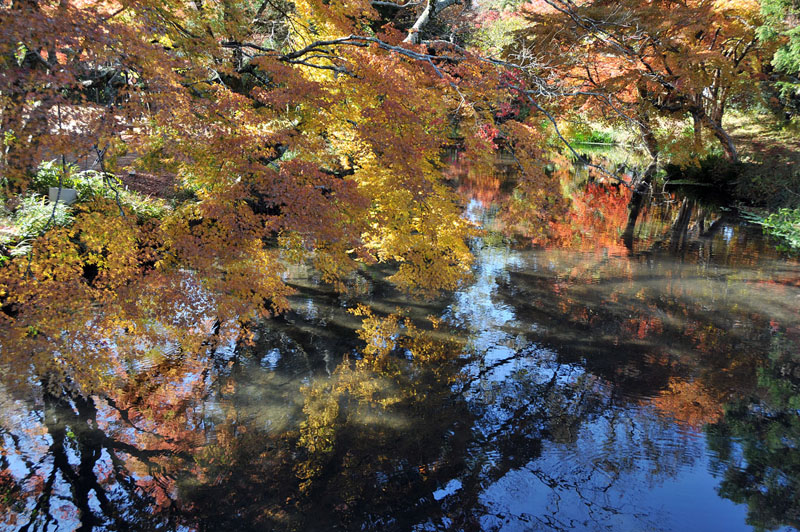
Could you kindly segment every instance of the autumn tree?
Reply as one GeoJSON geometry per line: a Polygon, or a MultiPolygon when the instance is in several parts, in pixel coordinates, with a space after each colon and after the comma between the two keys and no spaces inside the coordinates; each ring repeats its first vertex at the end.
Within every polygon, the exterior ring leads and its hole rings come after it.
{"type": "Polygon", "coordinates": [[[489,167],[500,147],[513,155],[533,222],[546,224],[548,209],[563,208],[556,176],[548,167],[552,145],[540,119],[556,124],[549,98],[561,96],[537,70],[518,63],[474,55],[446,30],[457,27],[460,5],[444,1],[421,5],[363,1],[342,5],[323,2],[221,2],[132,0],[108,2],[13,0],[2,5],[0,93],[4,149],[0,164],[9,205],[14,208],[14,195],[35,183],[40,161],[58,158],[58,189],[70,179],[67,162],[91,156],[111,193],[92,194],[72,209],[69,223],[58,224],[53,215],[33,234],[19,235],[31,244],[31,251],[4,260],[0,281],[3,356],[15,364],[14,352],[32,353],[34,373],[80,372],[88,388],[111,385],[106,364],[121,359],[121,344],[141,354],[136,335],[156,336],[168,327],[192,351],[213,336],[244,334],[242,324],[285,311],[290,291],[283,278],[286,263],[311,261],[324,280],[343,289],[367,264],[388,263],[395,269],[390,281],[422,296],[455,287],[470,275],[471,255],[465,241],[473,229],[461,216],[454,192],[442,179],[442,150],[459,138],[465,157],[489,167]],[[120,199],[114,175],[145,171],[172,177],[180,194],[159,215],[141,215],[120,199]]]}
{"type": "Polygon", "coordinates": [[[733,161],[739,157],[735,145],[722,123],[726,111],[738,96],[746,92],[759,73],[764,52],[756,33],[761,20],[757,2],[727,2],[715,0],[680,0],[612,2],[603,0],[576,2],[569,0],[542,0],[546,7],[525,12],[528,26],[517,33],[517,40],[507,53],[533,66],[553,72],[562,94],[574,96],[576,105],[598,108],[608,117],[615,116],[639,129],[645,145],[653,156],[657,156],[660,148],[653,121],[658,115],[680,120],[689,115],[694,123],[694,152],[702,149],[702,131],[707,130],[718,140],[726,156],[733,161]]]}
{"type": "MultiPolygon", "coordinates": [[[[91,155],[108,184],[116,172],[149,171],[172,175],[184,198],[160,217],[143,218],[102,195],[76,206],[70,227],[47,223],[45,235],[22,235],[34,242],[30,254],[11,260],[0,272],[3,356],[13,360],[13,351],[32,353],[42,372],[73,367],[92,374],[90,358],[73,365],[51,359],[54,348],[68,361],[88,345],[96,346],[98,365],[124,331],[146,331],[147,324],[188,303],[199,323],[219,322],[218,330],[283,311],[289,290],[280,276],[286,261],[311,260],[326,281],[342,285],[361,265],[387,261],[396,265],[395,282],[416,294],[452,288],[468,275],[471,257],[464,239],[470,230],[440,174],[440,150],[449,140],[453,113],[467,98],[444,67],[463,68],[462,77],[480,78],[480,66],[462,67],[466,59],[401,43],[410,33],[389,28],[376,36],[382,19],[368,1],[344,6],[305,1],[289,6],[277,3],[160,1],[95,2],[14,0],[0,6],[2,27],[0,89],[4,149],[0,164],[8,197],[30,185],[41,161],[56,157],[62,163],[91,155]],[[130,168],[118,163],[126,153],[130,168]],[[199,301],[213,301],[211,310],[199,301]]],[[[210,331],[194,325],[179,335],[195,334],[194,346],[210,331]]]]}

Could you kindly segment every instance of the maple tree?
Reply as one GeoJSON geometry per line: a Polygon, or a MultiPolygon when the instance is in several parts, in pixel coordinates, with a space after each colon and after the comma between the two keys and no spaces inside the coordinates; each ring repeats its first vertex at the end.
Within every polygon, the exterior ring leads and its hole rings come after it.
{"type": "MultiPolygon", "coordinates": [[[[130,331],[144,332],[149,321],[192,300],[199,322],[239,323],[285,310],[289,289],[280,278],[284,262],[311,259],[327,281],[343,284],[359,264],[390,260],[399,266],[393,280],[410,290],[425,293],[454,287],[469,273],[470,255],[464,240],[471,228],[460,217],[452,192],[441,182],[438,156],[447,136],[452,108],[461,100],[439,70],[440,59],[421,50],[399,47],[403,34],[392,30],[381,39],[363,30],[380,19],[368,2],[336,7],[314,2],[295,4],[290,14],[267,2],[104,2],[15,0],[3,3],[0,87],[4,149],[0,164],[7,196],[28,187],[41,160],[57,156],[61,163],[88,155],[97,158],[105,180],[123,171],[121,155],[134,154],[131,170],[169,173],[191,199],[175,203],[162,217],[144,218],[125,211],[124,205],[101,196],[79,204],[69,227],[56,227],[48,221],[45,234],[35,234],[30,254],[10,261],[0,273],[4,346],[18,345],[19,352],[41,353],[41,363],[53,370],[69,361],[84,344],[108,353],[130,331]],[[56,344],[64,360],[55,363],[49,355],[56,344]],[[213,309],[197,307],[203,297],[213,298],[213,309]],[[180,293],[188,281],[195,294],[180,293]]],[[[81,370],[103,372],[99,353],[97,367],[82,359],[81,370]]],[[[209,328],[193,327],[188,329],[201,343],[209,328]]]]}
{"type": "Polygon", "coordinates": [[[88,387],[108,384],[107,360],[119,357],[118,345],[136,346],[128,335],[157,335],[151,323],[160,322],[192,349],[218,334],[243,334],[240,324],[286,310],[289,290],[282,277],[286,262],[311,260],[326,281],[343,288],[364,264],[387,261],[396,265],[394,283],[423,295],[455,287],[468,276],[471,257],[465,239],[472,233],[442,175],[441,153],[455,132],[463,137],[463,155],[475,164],[490,166],[499,147],[510,153],[523,179],[509,203],[510,218],[532,236],[558,230],[548,217],[566,207],[541,119],[557,124],[544,99],[575,105],[590,101],[638,124],[654,156],[660,150],[649,115],[691,113],[697,134],[711,128],[731,158],[737,153],[720,123],[726,107],[755,69],[759,52],[753,31],[759,15],[753,4],[704,1],[627,3],[547,1],[536,4],[503,61],[474,55],[457,43],[438,39],[454,28],[462,6],[446,1],[411,4],[360,1],[343,6],[311,1],[286,5],[268,2],[9,0],[2,4],[0,103],[4,146],[0,167],[8,200],[33,182],[41,161],[58,157],[62,166],[56,184],[66,183],[67,161],[90,155],[98,161],[103,182],[113,189],[113,176],[131,170],[172,175],[183,196],[156,217],[128,211],[118,194],[95,195],[73,208],[72,218],[60,225],[53,216],[35,232],[28,255],[5,260],[0,275],[2,339],[9,362],[13,352],[33,353],[39,375],[68,368],[83,372],[88,387]],[[553,45],[558,52],[552,64],[539,64],[530,53],[553,45]],[[574,87],[554,83],[548,72],[566,72],[574,87]],[[449,17],[449,28],[436,30],[436,23],[449,17]],[[677,23],[660,15],[667,6],[677,23]],[[399,30],[386,21],[405,22],[399,30]]]}
{"type": "MultiPolygon", "coordinates": [[[[721,118],[757,66],[752,4],[699,2],[624,2],[640,23],[637,32],[608,15],[611,3],[544,0],[501,60],[475,54],[466,46],[472,26],[469,4],[446,0],[416,2],[297,0],[3,0],[0,4],[0,167],[4,198],[17,219],[32,205],[54,209],[17,236],[27,243],[0,256],[0,370],[4,395],[34,402],[42,418],[1,426],[0,499],[6,525],[45,528],[59,524],[106,527],[172,528],[213,521],[221,498],[235,508],[224,522],[284,523],[287,505],[315,509],[314,495],[332,486],[323,517],[334,514],[345,528],[355,526],[363,498],[388,515],[408,487],[395,473],[410,470],[429,496],[449,476],[443,456],[459,453],[470,432],[474,407],[453,387],[473,385],[462,373],[464,347],[404,320],[357,306],[364,346],[290,399],[288,387],[275,393],[299,421],[293,429],[270,431],[238,414],[254,388],[274,392],[265,382],[241,384],[233,375],[260,362],[241,353],[256,337],[248,324],[287,311],[292,290],[285,278],[289,264],[310,263],[323,281],[344,292],[357,287],[368,264],[389,264],[391,282],[418,296],[456,288],[470,275],[472,226],[463,216],[441,155],[454,144],[473,170],[479,198],[504,201],[502,222],[535,242],[584,250],[606,246],[594,265],[617,270],[618,291],[588,307],[562,279],[544,287],[570,325],[593,326],[601,313],[619,314],[611,328],[629,344],[680,333],[682,344],[708,351],[722,333],[719,327],[672,327],[660,317],[693,312],[697,304],[664,302],[646,291],[633,295],[632,270],[615,259],[626,252],[617,235],[631,191],[593,183],[584,190],[567,190],[568,159],[552,152],[561,134],[555,117],[573,106],[638,124],[654,156],[665,148],[653,125],[658,117],[693,116],[697,143],[703,127],[724,141],[721,118]],[[133,187],[139,175],[158,175],[174,181],[176,191],[156,204],[118,189],[124,175],[133,187]],[[383,422],[405,416],[424,418],[427,431],[392,455],[374,453],[398,438],[398,427],[383,422]],[[544,49],[544,21],[565,29],[553,65],[527,61],[522,52],[529,43],[544,49]],[[80,202],[69,208],[25,193],[80,184],[80,202]],[[508,195],[492,172],[499,149],[520,179],[508,195]],[[96,159],[97,174],[79,174],[69,163],[96,159]],[[264,488],[254,500],[242,496],[253,481],[264,488]],[[681,23],[657,19],[667,4],[681,23]],[[577,90],[548,76],[565,71],[577,90]],[[141,523],[124,523],[132,509],[141,509],[141,523]],[[643,302],[614,305],[620,297],[643,302]]],[[[597,407],[594,381],[533,383],[520,371],[499,388],[504,418],[481,444],[523,448],[487,468],[480,461],[469,466],[463,524],[478,528],[479,488],[530,462],[547,430],[555,441],[570,442],[582,420],[577,414],[561,422],[570,401],[551,390],[558,386],[590,393],[581,415],[597,407]]],[[[695,424],[718,418],[718,397],[683,379],[662,380],[666,390],[652,405],[695,424]],[[674,397],[688,392],[706,408],[701,412],[674,397]]],[[[655,228],[682,246],[695,204],[686,201],[673,224],[660,219],[655,228]]],[[[575,266],[568,274],[588,288],[593,268],[575,266]]],[[[411,515],[425,501],[410,501],[404,511],[411,515]]]]}
{"type": "MultiPolygon", "coordinates": [[[[455,287],[470,274],[471,255],[465,240],[473,233],[442,174],[441,152],[451,141],[454,123],[467,134],[467,155],[488,160],[495,147],[496,106],[511,98],[501,93],[500,65],[476,59],[459,46],[446,43],[414,44],[433,18],[399,31],[385,25],[370,3],[297,2],[292,6],[277,3],[125,0],[108,2],[14,0],[0,4],[0,93],[3,151],[0,163],[5,199],[15,209],[15,195],[50,184],[60,189],[82,178],[81,201],[56,217],[40,218],[17,255],[4,254],[0,275],[0,358],[6,390],[19,397],[37,396],[56,418],[31,430],[46,431],[53,442],[42,451],[58,459],[51,469],[36,466],[34,454],[16,444],[3,449],[30,462],[26,480],[3,476],[3,489],[31,502],[33,513],[10,511],[8,519],[29,518],[28,527],[49,526],[62,511],[84,526],[118,525],[123,506],[153,507],[153,527],[173,522],[161,509],[175,509],[176,475],[150,475],[155,470],[185,469],[184,456],[204,443],[192,404],[209,393],[209,379],[222,363],[216,347],[251,340],[248,323],[286,311],[291,290],[283,277],[288,263],[310,261],[325,281],[346,290],[364,264],[392,263],[392,281],[405,290],[424,295],[455,287]],[[116,174],[134,176],[158,173],[173,178],[179,192],[157,209],[136,210],[119,191],[116,174]],[[68,163],[88,157],[97,159],[98,179],[76,176],[68,163]],[[57,485],[74,486],[75,500],[56,508],[57,485]],[[77,470],[65,458],[71,451],[81,456],[77,470]],[[90,492],[100,500],[100,509],[92,508],[90,492]],[[98,428],[99,418],[110,424],[108,432],[98,428]],[[107,495],[122,486],[119,501],[107,495]]],[[[541,176],[540,126],[506,120],[507,143],[525,149],[520,164],[541,176]]],[[[211,481],[221,457],[231,460],[238,447],[222,426],[219,447],[207,447],[201,460],[211,481]]],[[[423,358],[436,358],[435,348],[418,339],[406,344],[423,358]]],[[[313,462],[326,459],[311,452],[308,467],[296,473],[307,480],[316,479],[313,462]]],[[[357,367],[351,380],[369,379],[373,369],[357,367]]],[[[325,435],[303,433],[305,443],[325,435]]]]}
{"type": "Polygon", "coordinates": [[[607,119],[630,123],[640,131],[643,141],[651,155],[658,156],[665,139],[659,139],[655,118],[661,116],[678,119],[690,116],[693,122],[694,138],[688,149],[698,152],[702,150],[702,132],[707,129],[719,142],[726,156],[734,160],[738,158],[737,149],[722,122],[725,113],[737,96],[750,91],[752,84],[761,75],[761,64],[769,55],[769,49],[759,42],[756,32],[761,20],[759,6],[756,1],[730,2],[718,0],[669,0],[646,2],[635,1],[615,2],[603,0],[576,2],[569,0],[543,0],[544,8],[534,6],[523,13],[529,23],[516,33],[516,42],[509,47],[508,53],[540,68],[551,70],[553,78],[565,78],[559,84],[561,93],[575,97],[575,105],[598,109],[607,119]]]}
{"type": "Polygon", "coordinates": [[[87,389],[112,383],[106,365],[120,357],[119,345],[136,346],[127,336],[152,335],[154,321],[167,328],[190,350],[208,341],[209,334],[246,334],[239,325],[285,311],[290,290],[282,277],[287,263],[311,261],[324,280],[345,290],[363,266],[380,262],[394,264],[391,282],[422,296],[454,288],[470,275],[471,255],[465,241],[474,231],[462,217],[454,192],[443,179],[441,155],[456,130],[462,136],[464,157],[489,166],[499,146],[511,152],[532,196],[540,197],[542,211],[555,200],[543,191],[554,179],[547,170],[550,147],[536,113],[550,114],[533,99],[535,74],[508,62],[476,56],[459,44],[437,39],[436,25],[447,18],[449,28],[457,27],[458,7],[447,2],[400,5],[362,1],[343,6],[309,1],[285,5],[270,2],[128,1],[99,2],[14,0],[1,5],[3,71],[0,75],[4,151],[0,163],[7,198],[35,184],[41,161],[57,157],[55,182],[59,189],[72,179],[66,162],[88,157],[96,159],[102,184],[111,191],[84,197],[62,225],[52,217],[32,235],[28,255],[10,258],[0,272],[4,353],[33,352],[35,372],[80,371],[87,389]],[[114,176],[134,173],[170,175],[181,193],[155,215],[133,211],[121,196],[114,176]],[[415,14],[402,30],[386,23],[400,12],[415,14]],[[90,344],[92,357],[81,353],[90,344]]]}

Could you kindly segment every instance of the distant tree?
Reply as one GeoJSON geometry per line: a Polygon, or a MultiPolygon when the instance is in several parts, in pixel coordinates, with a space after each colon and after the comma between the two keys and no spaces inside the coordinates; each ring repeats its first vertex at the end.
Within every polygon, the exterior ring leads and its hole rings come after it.
{"type": "Polygon", "coordinates": [[[777,84],[781,97],[794,115],[800,112],[800,5],[797,1],[789,0],[761,0],[761,10],[764,17],[764,24],[759,30],[759,36],[764,42],[776,41],[780,44],[775,52],[771,62],[779,75],[777,84]]]}
{"type": "Polygon", "coordinates": [[[657,0],[652,2],[595,0],[576,2],[569,0],[542,0],[546,7],[525,12],[529,25],[517,33],[517,40],[507,53],[552,72],[552,78],[561,80],[566,93],[610,116],[616,113],[637,125],[651,154],[657,155],[658,149],[651,117],[660,116],[681,119],[689,115],[694,122],[695,149],[700,150],[702,130],[709,130],[717,139],[729,160],[736,160],[738,155],[734,142],[722,124],[724,114],[737,96],[749,91],[753,82],[758,76],[764,51],[756,35],[761,19],[758,5],[755,1],[723,2],[712,0],[657,0]]]}

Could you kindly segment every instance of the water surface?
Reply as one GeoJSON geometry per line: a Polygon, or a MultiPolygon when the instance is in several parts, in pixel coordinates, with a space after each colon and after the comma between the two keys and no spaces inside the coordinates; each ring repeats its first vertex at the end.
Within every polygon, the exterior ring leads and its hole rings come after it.
{"type": "Polygon", "coordinates": [[[621,189],[582,185],[569,193],[572,205],[561,218],[548,221],[550,232],[532,234],[503,212],[521,195],[495,179],[478,185],[463,183],[466,215],[488,231],[471,243],[476,257],[473,279],[456,292],[431,301],[414,300],[392,289],[381,270],[368,270],[345,296],[332,292],[309,268],[293,268],[289,281],[296,289],[291,313],[263,324],[250,341],[221,342],[190,353],[167,346],[142,365],[138,382],[114,395],[83,397],[66,383],[21,386],[8,374],[0,392],[0,431],[4,451],[0,459],[0,501],[6,529],[207,530],[712,530],[792,529],[800,526],[800,263],[780,255],[757,229],[726,213],[677,196],[657,195],[637,222],[634,242],[622,242],[629,196],[621,189]],[[355,315],[358,303],[373,309],[355,315]]]}

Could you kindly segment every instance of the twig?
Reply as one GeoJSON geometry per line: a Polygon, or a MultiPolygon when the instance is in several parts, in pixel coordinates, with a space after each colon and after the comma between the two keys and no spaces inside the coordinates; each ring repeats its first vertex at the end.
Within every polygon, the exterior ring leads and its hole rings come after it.
{"type": "Polygon", "coordinates": [[[538,110],[550,121],[554,128],[556,134],[561,141],[571,152],[578,160],[587,166],[595,168],[624,186],[630,187],[629,183],[620,177],[604,168],[603,166],[592,163],[585,157],[577,152],[569,141],[568,142],[559,129],[556,119],[546,110],[535,101],[528,92],[517,86],[507,84],[508,88],[515,90],[526,98],[528,102],[538,110]]]}
{"type": "Polygon", "coordinates": [[[121,217],[126,218],[119,196],[119,190],[112,184],[112,180],[109,173],[106,171],[104,161],[104,156],[107,150],[107,147],[100,150],[96,143],[93,148],[97,154],[97,162],[100,166],[104,184],[110,188],[115,194],[115,200],[120,212],[121,217]]]}

